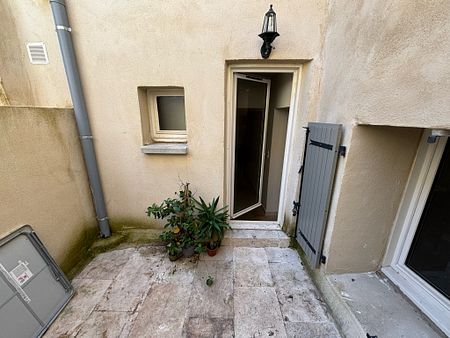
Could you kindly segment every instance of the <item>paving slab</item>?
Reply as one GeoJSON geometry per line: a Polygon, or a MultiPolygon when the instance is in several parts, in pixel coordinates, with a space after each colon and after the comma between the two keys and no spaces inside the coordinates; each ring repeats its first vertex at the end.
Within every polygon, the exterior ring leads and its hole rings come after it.
{"type": "Polygon", "coordinates": [[[286,248],[289,247],[290,239],[283,231],[279,230],[232,230],[226,232],[223,239],[222,244],[227,246],[242,247],[255,247],[259,248],[272,247],[282,247],[286,248]]]}
{"type": "Polygon", "coordinates": [[[137,251],[141,256],[148,257],[156,257],[154,256],[162,257],[166,255],[166,248],[163,246],[142,246],[137,249],[137,251]]]}
{"type": "Polygon", "coordinates": [[[235,306],[235,314],[234,321],[236,337],[287,337],[282,317],[280,310],[276,293],[274,287],[237,287],[235,290],[235,296],[234,300],[235,306]]]}
{"type": "Polygon", "coordinates": [[[113,338],[120,337],[125,329],[130,326],[133,320],[134,314],[130,314],[126,312],[99,311],[94,311],[91,315],[87,321],[82,324],[76,336],[77,337],[89,338],[96,337],[109,338],[113,338]]]}
{"type": "Polygon", "coordinates": [[[111,251],[100,254],[91,261],[81,272],[77,277],[77,279],[107,279],[111,280],[115,278],[120,272],[122,268],[128,260],[130,258],[130,254],[136,250],[133,248],[127,248],[129,249],[111,251]]]}
{"type": "Polygon", "coordinates": [[[429,337],[446,337],[443,333],[434,327],[417,308],[385,278],[375,273],[355,273],[353,274],[330,275],[329,278],[336,288],[345,302],[352,311],[366,332],[379,337],[406,337],[410,338],[429,337]]]}
{"type": "Polygon", "coordinates": [[[212,318],[198,317],[194,317],[192,318],[188,318],[183,333],[183,337],[192,338],[234,338],[234,332],[233,319],[212,318]]]}
{"type": "Polygon", "coordinates": [[[222,261],[199,261],[197,267],[196,275],[194,281],[189,306],[188,317],[207,317],[231,319],[234,317],[233,288],[233,266],[232,262],[222,261]],[[213,285],[209,286],[205,283],[209,275],[214,279],[213,285]]]}
{"type": "Polygon", "coordinates": [[[111,280],[91,279],[74,279],[72,284],[76,292],[74,297],[50,328],[45,335],[45,337],[58,337],[75,336],[84,322],[88,319],[97,304],[101,299],[112,281],[111,280]]]}
{"type": "Polygon", "coordinates": [[[305,271],[297,255],[293,250],[283,248],[221,247],[218,254],[212,258],[204,254],[170,262],[164,248],[147,246],[123,250],[116,250],[103,255],[84,271],[73,282],[77,293],[53,324],[45,337],[117,337],[121,338],[148,337],[319,337],[334,337],[337,331],[318,298],[315,288],[305,271]],[[205,284],[209,275],[215,279],[211,287],[205,284]],[[94,275],[95,279],[85,278],[94,275]]]}
{"type": "Polygon", "coordinates": [[[295,323],[289,322],[285,323],[286,331],[288,337],[297,338],[340,338],[341,336],[337,330],[334,324],[328,322],[314,323],[295,323]]]}
{"type": "Polygon", "coordinates": [[[283,289],[277,290],[277,294],[284,322],[324,322],[329,321],[325,308],[317,298],[317,296],[308,289],[302,288],[297,289],[293,288],[283,289]]]}
{"type": "Polygon", "coordinates": [[[151,257],[144,257],[138,253],[134,253],[123,267],[121,271],[111,284],[104,296],[98,305],[97,309],[100,311],[125,311],[134,312],[136,308],[144,299],[150,287],[150,285],[156,272],[153,269],[155,260],[151,257]]]}
{"type": "Polygon", "coordinates": [[[183,328],[189,301],[191,290],[191,285],[168,283],[155,283],[152,286],[144,302],[139,308],[137,317],[130,332],[129,337],[182,337],[183,328]]]}
{"type": "Polygon", "coordinates": [[[194,257],[180,259],[174,262],[170,261],[165,255],[160,264],[157,264],[157,269],[153,279],[157,283],[172,283],[191,284],[193,281],[198,260],[198,255],[192,256],[194,257]]]}
{"type": "Polygon", "coordinates": [[[266,247],[265,249],[268,259],[269,263],[290,263],[296,265],[302,265],[301,262],[300,258],[297,252],[296,251],[289,248],[284,248],[266,247]]]}
{"type": "Polygon", "coordinates": [[[210,256],[205,252],[200,254],[200,261],[215,261],[219,260],[226,261],[230,262],[233,261],[233,253],[234,247],[228,246],[220,246],[218,250],[216,255],[214,256],[210,256]]]}
{"type": "Polygon", "coordinates": [[[297,289],[302,288],[304,289],[315,290],[315,287],[305,269],[299,263],[295,264],[289,263],[269,263],[269,267],[271,272],[275,287],[279,290],[286,289],[297,289]]]}
{"type": "Polygon", "coordinates": [[[234,249],[234,266],[235,264],[234,279],[235,287],[262,287],[273,286],[273,282],[266,253],[263,248],[256,248],[238,247],[234,249]]]}

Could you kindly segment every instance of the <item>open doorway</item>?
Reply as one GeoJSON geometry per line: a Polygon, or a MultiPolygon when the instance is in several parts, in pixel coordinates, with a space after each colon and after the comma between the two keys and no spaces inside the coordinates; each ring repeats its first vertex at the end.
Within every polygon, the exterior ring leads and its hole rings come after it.
{"type": "Polygon", "coordinates": [[[234,73],[233,114],[233,128],[231,178],[231,218],[235,220],[252,221],[277,221],[279,214],[280,195],[285,154],[285,148],[292,91],[293,73],[261,73],[255,72],[243,73],[234,73]]]}

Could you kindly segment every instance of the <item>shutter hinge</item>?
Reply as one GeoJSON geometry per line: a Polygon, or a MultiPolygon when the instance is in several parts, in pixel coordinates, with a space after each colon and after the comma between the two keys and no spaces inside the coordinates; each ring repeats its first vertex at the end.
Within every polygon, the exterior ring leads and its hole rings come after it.
{"type": "Polygon", "coordinates": [[[301,174],[303,172],[304,166],[305,165],[301,165],[300,170],[299,168],[298,174],[301,174]]]}
{"type": "Polygon", "coordinates": [[[343,145],[339,146],[339,149],[338,154],[341,156],[345,157],[346,155],[346,146],[341,146],[343,145]]]}
{"type": "Polygon", "coordinates": [[[311,145],[315,146],[329,150],[332,150],[334,145],[326,143],[313,140],[310,140],[309,146],[310,145],[311,145]]]}
{"type": "Polygon", "coordinates": [[[378,336],[374,335],[373,336],[368,333],[366,333],[366,337],[369,338],[378,338],[378,336]]]}
{"type": "Polygon", "coordinates": [[[322,254],[320,258],[320,262],[323,264],[327,263],[326,262],[326,256],[322,254]]]}
{"type": "Polygon", "coordinates": [[[299,212],[300,206],[300,202],[293,201],[293,205],[292,212],[293,216],[297,216],[297,215],[299,212]]]}

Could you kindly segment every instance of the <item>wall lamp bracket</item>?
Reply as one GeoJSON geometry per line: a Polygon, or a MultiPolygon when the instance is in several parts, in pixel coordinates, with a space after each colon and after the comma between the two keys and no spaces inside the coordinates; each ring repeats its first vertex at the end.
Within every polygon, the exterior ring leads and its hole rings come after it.
{"type": "Polygon", "coordinates": [[[262,33],[258,35],[264,40],[264,41],[260,49],[262,58],[266,59],[267,58],[269,57],[273,48],[271,44],[274,40],[279,34],[276,32],[265,32],[267,33],[262,33]]]}
{"type": "Polygon", "coordinates": [[[262,58],[268,58],[273,48],[271,44],[279,34],[277,31],[276,14],[272,8],[271,4],[269,11],[265,14],[263,23],[262,32],[258,35],[264,40],[263,44],[260,49],[262,58]]]}

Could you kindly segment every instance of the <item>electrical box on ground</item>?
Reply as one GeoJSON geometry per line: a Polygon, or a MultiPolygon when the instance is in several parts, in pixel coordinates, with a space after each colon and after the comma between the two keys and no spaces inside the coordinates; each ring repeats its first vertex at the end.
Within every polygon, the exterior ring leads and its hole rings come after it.
{"type": "Polygon", "coordinates": [[[39,337],[44,333],[51,323],[72,297],[74,291],[70,283],[48,252],[31,227],[26,225],[0,240],[0,337],[16,338],[39,337]]]}

